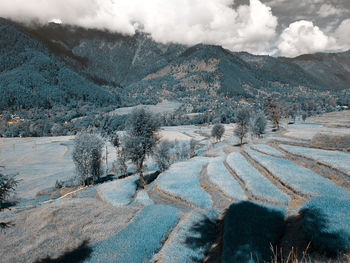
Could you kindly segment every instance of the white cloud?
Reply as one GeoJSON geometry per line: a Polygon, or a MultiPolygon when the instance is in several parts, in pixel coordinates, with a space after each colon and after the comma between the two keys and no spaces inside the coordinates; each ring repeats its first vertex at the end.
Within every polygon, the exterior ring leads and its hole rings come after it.
{"type": "Polygon", "coordinates": [[[334,6],[330,4],[322,4],[318,12],[317,13],[319,16],[324,17],[337,16],[341,15],[344,11],[341,9],[339,9],[334,6]]]}
{"type": "Polygon", "coordinates": [[[152,36],[155,40],[163,43],[174,42],[191,45],[199,43],[216,44],[235,51],[246,51],[261,54],[268,51],[274,38],[277,25],[277,19],[272,13],[270,8],[257,0],[250,0],[250,4],[241,6],[236,10],[232,9],[232,0],[126,0],[9,0],[0,0],[0,16],[26,22],[35,19],[43,23],[54,20],[60,20],[64,23],[92,28],[105,29],[126,34],[134,34],[136,30],[141,28],[152,36]]]}
{"type": "Polygon", "coordinates": [[[335,40],[331,37],[329,37],[322,32],[319,28],[309,21],[302,20],[293,23],[288,26],[282,33],[279,40],[278,47],[280,54],[283,56],[293,57],[298,55],[312,53],[325,51],[330,49],[335,44],[335,40]]]}
{"type": "Polygon", "coordinates": [[[334,36],[336,38],[337,42],[336,48],[339,50],[346,50],[350,49],[350,19],[347,19],[343,21],[342,22],[336,30],[334,36]]]}

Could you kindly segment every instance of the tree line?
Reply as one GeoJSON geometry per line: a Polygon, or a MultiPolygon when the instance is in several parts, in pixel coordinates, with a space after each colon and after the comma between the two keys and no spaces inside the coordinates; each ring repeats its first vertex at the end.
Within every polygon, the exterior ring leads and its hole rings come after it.
{"type": "MultiPolygon", "coordinates": [[[[109,142],[115,147],[117,154],[117,159],[113,166],[113,170],[119,174],[124,176],[128,174],[128,164],[132,163],[135,167],[134,172],[140,175],[140,182],[143,187],[147,184],[144,178],[145,164],[147,157],[152,156],[160,172],[165,170],[175,161],[195,157],[198,142],[193,139],[189,143],[172,142],[165,140],[160,141],[158,133],[162,122],[160,116],[156,116],[144,109],[139,109],[133,111],[128,117],[125,130],[125,134],[121,136],[115,133],[106,137],[109,142]]],[[[103,173],[102,168],[103,148],[105,144],[102,136],[92,133],[83,132],[76,136],[74,141],[73,160],[75,164],[78,177],[83,185],[93,184],[97,182],[103,173]]],[[[287,113],[282,104],[272,97],[265,101],[264,107],[264,111],[260,110],[256,111],[250,106],[242,106],[238,108],[235,117],[235,127],[233,135],[238,136],[241,146],[245,137],[250,133],[255,136],[260,137],[265,133],[267,123],[267,119],[270,119],[275,130],[280,128],[280,121],[283,116],[291,113],[287,113]]],[[[223,124],[217,122],[212,128],[211,135],[217,143],[221,140],[225,132],[225,128],[223,124]]]]}

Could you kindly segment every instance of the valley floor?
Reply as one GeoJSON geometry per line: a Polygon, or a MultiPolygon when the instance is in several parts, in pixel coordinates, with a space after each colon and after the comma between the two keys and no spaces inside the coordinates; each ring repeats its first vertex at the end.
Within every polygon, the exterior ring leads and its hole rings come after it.
{"type": "MultiPolygon", "coordinates": [[[[74,166],[71,159],[73,137],[7,139],[0,139],[0,165],[5,165],[22,180],[18,186],[17,205],[0,213],[0,221],[9,222],[13,225],[0,232],[0,257],[2,262],[46,262],[50,259],[61,259],[74,258],[74,262],[224,262],[228,262],[223,255],[225,250],[225,218],[227,211],[248,201],[267,209],[277,209],[285,216],[286,227],[278,242],[283,251],[289,251],[294,247],[305,249],[307,244],[300,228],[300,208],[306,200],[325,195],[350,201],[350,154],[346,152],[350,146],[337,138],[350,138],[350,112],[338,112],[317,117],[283,127],[280,132],[270,132],[271,126],[263,139],[247,137],[244,146],[236,145],[238,141],[233,135],[233,125],[225,125],[226,131],[222,141],[215,144],[210,137],[211,126],[196,126],[162,127],[161,137],[172,140],[187,141],[193,138],[200,142],[200,156],[174,164],[143,190],[137,189],[135,182],[137,175],[87,188],[64,188],[53,193],[46,189],[54,186],[56,179],[66,180],[74,176],[74,166]],[[48,194],[36,195],[40,191],[45,193],[45,188],[48,194]]],[[[326,258],[314,252],[311,262],[322,262],[326,258]]],[[[108,146],[110,166],[115,156],[113,148],[108,146]]],[[[151,158],[148,162],[149,173],[156,168],[151,158]]],[[[343,261],[350,261],[349,255],[344,255],[343,261]]],[[[350,221],[345,223],[345,229],[350,229],[350,221]]]]}

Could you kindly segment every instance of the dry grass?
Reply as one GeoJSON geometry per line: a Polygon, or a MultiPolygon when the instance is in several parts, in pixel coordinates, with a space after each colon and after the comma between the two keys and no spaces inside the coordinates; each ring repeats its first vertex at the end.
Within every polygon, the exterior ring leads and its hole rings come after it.
{"type": "Polygon", "coordinates": [[[270,246],[273,253],[273,257],[270,263],[306,263],[311,262],[309,258],[308,253],[311,243],[308,243],[307,247],[306,248],[302,253],[298,252],[298,250],[293,247],[287,255],[286,257],[281,249],[276,248],[271,245],[270,246]]]}
{"type": "Polygon", "coordinates": [[[92,243],[106,238],[120,231],[130,220],[134,216],[138,209],[134,207],[121,207],[117,208],[99,201],[92,199],[66,199],[27,210],[16,209],[5,211],[0,213],[0,220],[11,222],[14,226],[7,228],[5,232],[0,232],[0,257],[2,262],[31,262],[48,257],[52,258],[56,258],[62,255],[65,251],[69,251],[79,246],[83,241],[88,240],[92,243]]]}

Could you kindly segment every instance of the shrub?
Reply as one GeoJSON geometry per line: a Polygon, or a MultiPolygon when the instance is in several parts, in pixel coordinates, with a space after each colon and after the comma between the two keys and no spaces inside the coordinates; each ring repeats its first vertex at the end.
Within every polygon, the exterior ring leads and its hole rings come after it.
{"type": "Polygon", "coordinates": [[[230,206],[224,220],[224,228],[222,262],[225,263],[238,262],[242,263],[247,262],[260,262],[269,261],[273,255],[269,245],[275,245],[279,239],[284,230],[284,219],[286,211],[281,207],[262,205],[254,202],[242,201],[244,202],[235,203],[230,206]]]}
{"type": "Polygon", "coordinates": [[[251,125],[251,129],[254,135],[258,136],[259,137],[266,132],[265,131],[265,130],[267,123],[265,115],[261,112],[258,112],[254,118],[253,119],[251,125]]]}
{"type": "Polygon", "coordinates": [[[345,200],[333,197],[323,196],[310,199],[302,205],[300,212],[303,216],[302,229],[306,236],[311,242],[312,248],[329,256],[335,256],[342,252],[350,250],[350,226],[349,222],[350,216],[350,200],[345,200]]]}
{"type": "Polygon", "coordinates": [[[93,178],[93,182],[101,176],[102,172],[101,165],[103,141],[99,136],[92,134],[85,133],[81,133],[76,136],[74,141],[73,160],[76,166],[78,176],[81,180],[84,185],[89,184],[90,176],[93,178]]]}
{"type": "Polygon", "coordinates": [[[63,187],[64,183],[62,180],[56,180],[55,187],[57,189],[59,189],[63,187]]]}
{"type": "Polygon", "coordinates": [[[160,171],[163,171],[169,167],[171,158],[171,154],[170,151],[172,147],[172,145],[169,141],[165,140],[160,143],[159,144],[156,148],[154,154],[154,158],[157,164],[160,171]]]}
{"type": "Polygon", "coordinates": [[[16,186],[17,186],[18,182],[15,178],[14,176],[11,176],[3,174],[0,171],[0,211],[4,201],[6,201],[9,195],[14,191],[16,186]]]}
{"type": "Polygon", "coordinates": [[[212,129],[211,133],[212,134],[210,135],[216,139],[216,141],[220,141],[225,131],[225,129],[223,125],[221,124],[215,124],[212,129]]]}

